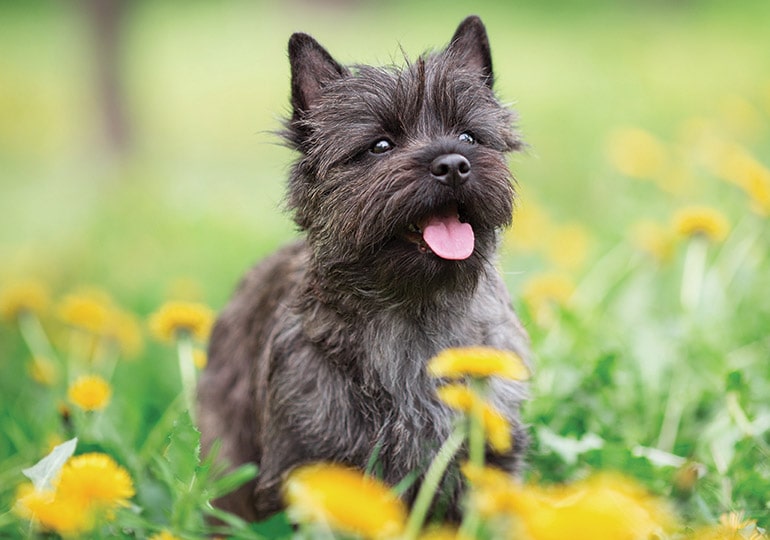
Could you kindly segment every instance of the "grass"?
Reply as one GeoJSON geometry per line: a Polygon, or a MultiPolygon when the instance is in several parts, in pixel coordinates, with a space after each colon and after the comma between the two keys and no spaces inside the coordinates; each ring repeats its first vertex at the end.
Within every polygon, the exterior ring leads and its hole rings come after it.
{"type": "MultiPolygon", "coordinates": [[[[718,158],[726,144],[755,159],[761,172],[770,168],[770,49],[763,46],[770,11],[763,1],[733,7],[714,2],[636,6],[591,2],[577,6],[480,4],[476,9],[488,25],[501,97],[514,101],[529,150],[511,160],[521,191],[519,218],[506,239],[501,264],[538,356],[532,400],[524,411],[534,439],[528,476],[542,483],[573,481],[593,470],[620,470],[671,501],[690,523],[715,523],[723,512],[742,510],[762,527],[770,527],[768,328],[770,324],[768,217],[718,158]],[[716,208],[729,220],[730,235],[716,243],[674,234],[672,220],[678,209],[695,204],[716,208]],[[641,129],[654,142],[635,168],[621,157],[627,128],[641,129]],[[658,224],[652,245],[633,232],[642,219],[658,224]],[[549,288],[536,288],[536,278],[556,274],[549,288]]],[[[184,296],[220,309],[245,268],[295,235],[290,219],[281,210],[283,180],[292,156],[271,133],[280,127],[288,90],[285,43],[292,30],[310,31],[342,61],[397,62],[401,55],[397,42],[411,56],[446,41],[467,7],[430,3],[298,9],[234,1],[220,4],[136,3],[129,14],[124,53],[126,98],[131,112],[134,147],[125,157],[113,160],[105,150],[94,100],[87,24],[73,4],[0,5],[0,236],[0,279],[5,285],[30,274],[46,283],[58,299],[82,285],[97,285],[142,320],[168,298],[184,296]]],[[[96,420],[75,416],[73,425],[85,449],[108,451],[134,474],[143,519],[131,523],[142,536],[165,526],[190,533],[200,530],[197,510],[207,495],[230,486],[236,479],[215,480],[210,465],[181,460],[178,471],[163,455],[171,445],[179,455],[194,446],[195,435],[178,406],[180,384],[174,349],[145,337],[144,351],[135,362],[118,361],[112,378],[113,402],[96,420]],[[185,491],[178,479],[204,478],[185,491]]],[[[63,381],[53,388],[32,382],[27,373],[30,354],[14,323],[0,327],[0,430],[0,509],[9,507],[24,469],[48,452],[50,435],[68,436],[56,407],[64,397],[63,381]]],[[[60,355],[68,353],[67,332],[51,313],[42,320],[60,355]]],[[[20,535],[20,521],[0,513],[0,532],[20,535]]]]}

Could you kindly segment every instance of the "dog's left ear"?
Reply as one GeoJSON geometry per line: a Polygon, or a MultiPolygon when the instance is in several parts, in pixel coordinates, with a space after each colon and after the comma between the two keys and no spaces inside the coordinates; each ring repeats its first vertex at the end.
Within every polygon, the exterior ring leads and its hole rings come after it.
{"type": "Polygon", "coordinates": [[[492,87],[493,83],[493,74],[490,47],[485,27],[478,16],[473,15],[468,17],[460,23],[446,51],[454,56],[460,64],[469,69],[478,72],[484,80],[487,86],[492,87]]]}

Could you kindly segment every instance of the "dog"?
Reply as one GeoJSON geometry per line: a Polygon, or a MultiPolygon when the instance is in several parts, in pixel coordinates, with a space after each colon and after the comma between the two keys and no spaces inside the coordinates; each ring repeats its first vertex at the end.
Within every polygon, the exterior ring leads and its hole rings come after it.
{"type": "MultiPolygon", "coordinates": [[[[198,387],[198,413],[204,453],[221,440],[220,457],[234,466],[254,462],[260,470],[256,480],[215,502],[218,507],[253,521],[282,510],[281,484],[287,472],[300,464],[327,460],[363,469],[375,457],[380,478],[393,486],[411,473],[422,475],[451,430],[455,414],[435,397],[437,382],[425,373],[427,361],[448,347],[483,345],[515,352],[529,363],[529,340],[511,305],[510,296],[495,265],[500,232],[512,223],[516,185],[507,164],[507,155],[522,148],[513,113],[494,94],[492,62],[486,28],[477,16],[463,20],[446,48],[425,54],[401,67],[342,66],[310,35],[295,32],[289,40],[292,113],[281,136],[298,154],[288,181],[287,207],[304,236],[256,265],[245,277],[213,327],[208,362],[198,387]]],[[[487,448],[487,462],[515,473],[528,446],[519,411],[527,391],[524,383],[492,379],[490,399],[512,424],[515,449],[501,456],[487,448]]],[[[444,486],[450,493],[450,513],[458,509],[461,486],[444,486]]],[[[413,501],[419,480],[402,497],[413,501]]]]}

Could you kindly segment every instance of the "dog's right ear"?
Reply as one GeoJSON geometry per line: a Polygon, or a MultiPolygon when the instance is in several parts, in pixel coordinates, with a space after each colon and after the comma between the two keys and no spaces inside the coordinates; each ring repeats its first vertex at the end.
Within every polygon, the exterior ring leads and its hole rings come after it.
{"type": "Polygon", "coordinates": [[[348,71],[333,59],[329,53],[312,37],[303,33],[295,33],[290,38],[288,48],[291,71],[291,99],[293,111],[292,120],[297,120],[311,108],[321,94],[323,87],[331,81],[346,76],[348,71]]]}

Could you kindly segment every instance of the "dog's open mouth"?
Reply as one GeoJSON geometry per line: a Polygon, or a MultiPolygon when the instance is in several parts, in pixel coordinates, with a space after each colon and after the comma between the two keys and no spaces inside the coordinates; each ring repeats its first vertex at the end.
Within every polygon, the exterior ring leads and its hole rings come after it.
{"type": "Polygon", "coordinates": [[[431,253],[443,259],[450,260],[463,260],[469,258],[473,252],[475,244],[475,240],[473,228],[469,223],[461,221],[460,214],[456,205],[451,205],[435,213],[427,216],[415,223],[410,225],[405,236],[407,240],[415,244],[422,253],[431,253]]]}

